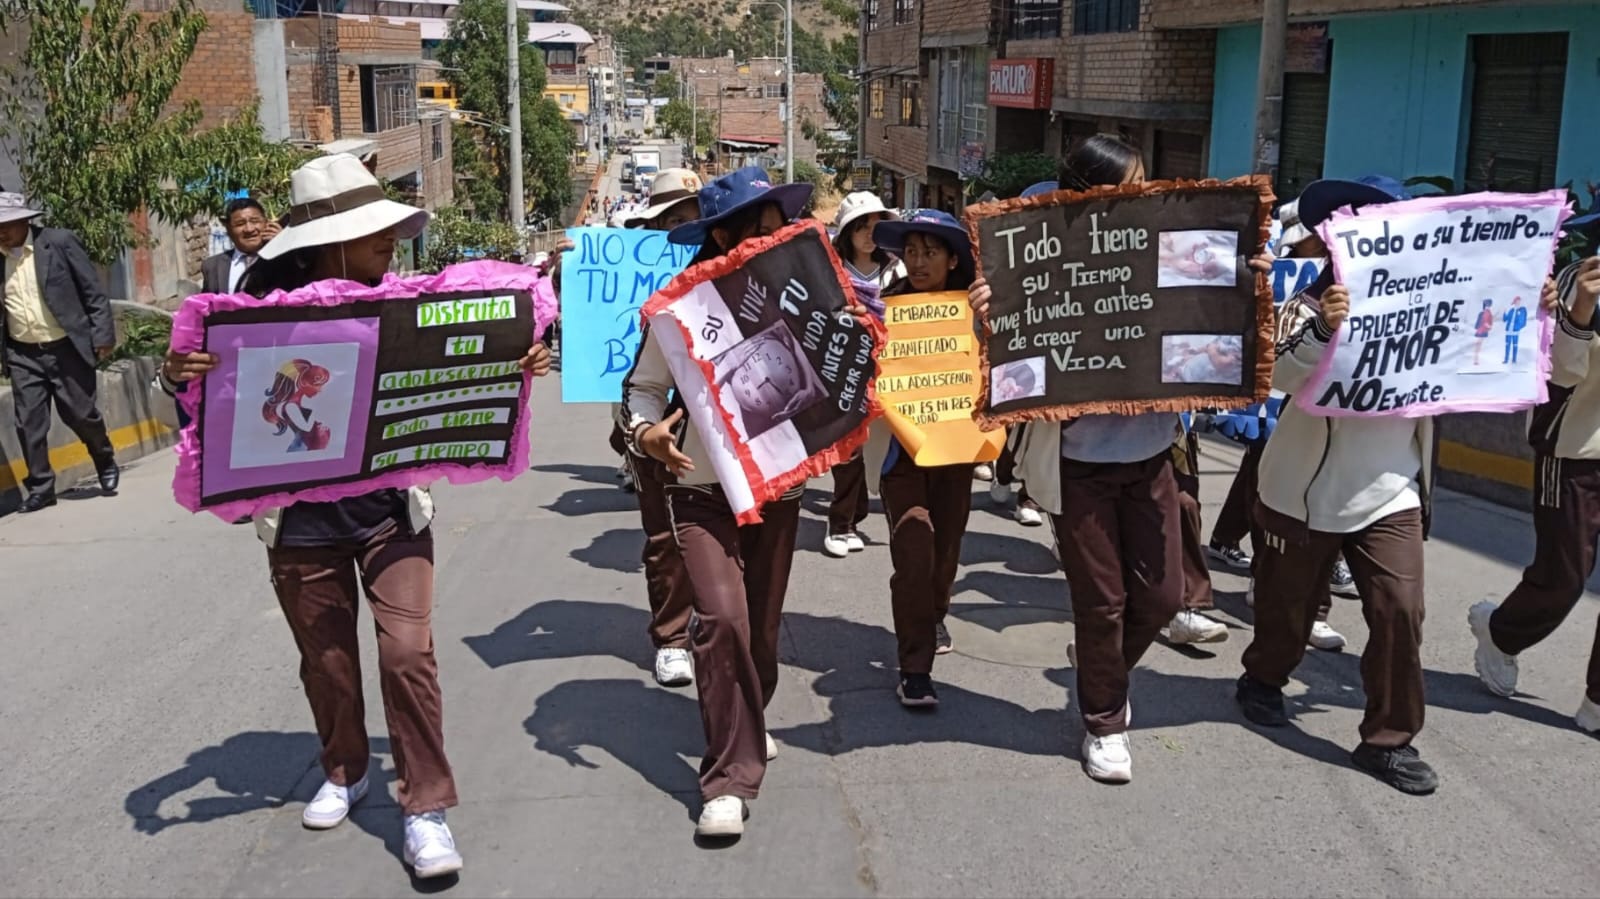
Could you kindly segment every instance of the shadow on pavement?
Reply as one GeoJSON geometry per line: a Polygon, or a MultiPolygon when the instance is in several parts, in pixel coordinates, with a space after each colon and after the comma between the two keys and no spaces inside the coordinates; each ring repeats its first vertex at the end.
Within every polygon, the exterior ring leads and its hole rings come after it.
{"type": "Polygon", "coordinates": [[[634,574],[643,571],[642,557],[645,535],[639,527],[607,530],[599,535],[587,546],[573,550],[569,553],[570,557],[592,568],[634,574]]]}
{"type": "Polygon", "coordinates": [[[555,464],[533,465],[530,470],[536,472],[556,474],[565,474],[579,481],[615,487],[620,491],[621,479],[617,477],[617,470],[616,466],[564,464],[555,464]]]}
{"type": "Polygon", "coordinates": [[[599,769],[602,765],[580,753],[583,746],[601,750],[632,769],[654,787],[680,801],[692,821],[701,808],[697,770],[683,758],[699,759],[705,748],[696,699],[690,695],[627,679],[572,680],[558,685],[541,695],[523,727],[535,739],[535,748],[560,758],[574,768],[599,769]]]}
{"type": "Polygon", "coordinates": [[[647,631],[649,616],[646,611],[621,604],[578,600],[548,600],[532,606],[487,634],[463,637],[463,642],[491,668],[535,660],[611,656],[636,665],[646,671],[652,670],[654,654],[647,631]]]}
{"type": "Polygon", "coordinates": [[[637,510],[638,504],[636,496],[614,486],[579,488],[566,491],[543,508],[566,517],[637,510]]]}

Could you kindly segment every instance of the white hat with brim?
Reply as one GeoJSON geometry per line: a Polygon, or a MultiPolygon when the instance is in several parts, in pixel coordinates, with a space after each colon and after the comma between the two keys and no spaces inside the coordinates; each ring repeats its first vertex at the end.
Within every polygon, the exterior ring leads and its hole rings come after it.
{"type": "Polygon", "coordinates": [[[690,169],[673,168],[660,171],[652,182],[648,206],[625,219],[624,226],[631,228],[641,226],[663,215],[674,206],[687,200],[697,199],[700,189],[704,186],[699,176],[690,169]]]}
{"type": "Polygon", "coordinates": [[[1312,233],[1300,220],[1298,205],[1298,201],[1290,201],[1280,205],[1277,216],[1282,226],[1282,232],[1278,241],[1278,248],[1287,248],[1292,247],[1311,237],[1312,233]]]}
{"type": "Polygon", "coordinates": [[[900,217],[894,210],[887,208],[877,195],[868,191],[858,191],[848,194],[842,201],[838,211],[835,223],[836,233],[841,232],[854,221],[864,216],[876,213],[884,215],[886,220],[896,220],[900,217]]]}
{"type": "Polygon", "coordinates": [[[0,192],[0,225],[20,220],[28,220],[43,215],[42,211],[29,208],[23,194],[11,192],[0,192]]]}
{"type": "Polygon", "coordinates": [[[421,233],[432,217],[427,211],[388,199],[377,180],[357,158],[347,154],[334,154],[310,160],[291,175],[291,205],[284,230],[259,250],[259,258],[270,260],[301,249],[337,244],[394,229],[398,239],[411,239],[421,233]]]}

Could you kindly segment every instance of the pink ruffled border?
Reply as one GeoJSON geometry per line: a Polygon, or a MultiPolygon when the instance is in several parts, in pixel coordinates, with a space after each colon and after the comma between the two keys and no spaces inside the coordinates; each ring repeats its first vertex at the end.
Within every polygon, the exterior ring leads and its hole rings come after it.
{"type": "MultiPolygon", "coordinates": [[[[1305,386],[1293,399],[1294,403],[1310,414],[1326,417],[1390,417],[1417,418],[1459,412],[1511,413],[1528,410],[1547,401],[1555,320],[1541,307],[1536,308],[1536,320],[1539,330],[1538,391],[1535,400],[1497,402],[1482,400],[1462,400],[1420,403],[1406,406],[1396,412],[1367,412],[1319,407],[1313,399],[1327,382],[1341,334],[1337,332],[1329,342],[1305,386]]],[[[1455,196],[1432,196],[1386,204],[1363,207],[1362,214],[1373,212],[1425,213],[1491,206],[1502,208],[1533,208],[1561,204],[1551,244],[1551,270],[1546,277],[1553,275],[1556,251],[1564,234],[1561,227],[1574,211],[1568,194],[1563,188],[1548,191],[1526,194],[1479,193],[1455,196]]],[[[1326,245],[1333,248],[1333,229],[1337,223],[1356,216],[1348,205],[1337,211],[1316,230],[1326,245]]],[[[1340,254],[1329,252],[1338,283],[1346,283],[1340,254]]]]}
{"type": "MultiPolygon", "coordinates": [[[[711,360],[692,359],[704,374],[716,410],[730,438],[755,502],[751,509],[735,510],[738,525],[760,524],[762,507],[797,485],[824,474],[851,457],[868,440],[870,423],[883,413],[876,389],[876,372],[868,384],[868,411],[861,425],[791,469],[769,479],[764,477],[747,444],[737,439],[738,431],[731,415],[723,405],[711,360]]],[[[813,231],[828,246],[825,227],[818,221],[794,223],[766,237],[745,241],[725,256],[703,262],[678,275],[645,303],[641,313],[643,323],[662,312],[682,332],[686,346],[693,347],[692,335],[669,307],[698,285],[737,270],[754,256],[813,231]]],[[[875,368],[886,337],[885,327],[870,315],[856,317],[874,339],[873,357],[875,368]]],[[[849,277],[829,246],[828,258],[847,299],[854,296],[849,277]]]]}
{"type": "MultiPolygon", "coordinates": [[[[557,301],[550,279],[533,268],[497,261],[478,261],[452,266],[437,274],[402,278],[389,273],[376,288],[339,280],[320,281],[291,292],[277,291],[261,299],[245,294],[200,294],[187,298],[175,315],[170,347],[177,352],[195,352],[204,348],[205,319],[214,312],[261,307],[322,306],[412,298],[424,294],[527,290],[532,294],[535,326],[530,346],[556,318],[557,301]]],[[[441,478],[456,484],[470,484],[494,478],[507,481],[528,470],[530,462],[531,375],[525,375],[518,400],[523,412],[514,428],[508,461],[500,465],[447,463],[385,473],[350,482],[283,491],[259,497],[204,507],[201,502],[199,416],[202,389],[183,390],[178,398],[190,420],[175,449],[179,459],[172,486],[177,503],[192,512],[207,511],[228,522],[299,502],[329,502],[384,489],[403,489],[425,485],[441,478]]]]}

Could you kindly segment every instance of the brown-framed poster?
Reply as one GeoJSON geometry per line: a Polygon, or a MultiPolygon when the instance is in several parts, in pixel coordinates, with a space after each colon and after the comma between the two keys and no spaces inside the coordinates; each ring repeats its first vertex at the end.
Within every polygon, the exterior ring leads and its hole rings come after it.
{"type": "Polygon", "coordinates": [[[1273,196],[1268,179],[1254,176],[1226,181],[1160,181],[1054,193],[969,207],[965,219],[978,252],[979,273],[992,287],[982,346],[984,385],[974,415],[984,429],[1033,420],[1065,420],[1089,414],[1123,414],[1241,406],[1266,398],[1270,387],[1273,347],[1272,295],[1268,279],[1247,267],[1267,242],[1273,196]]]}

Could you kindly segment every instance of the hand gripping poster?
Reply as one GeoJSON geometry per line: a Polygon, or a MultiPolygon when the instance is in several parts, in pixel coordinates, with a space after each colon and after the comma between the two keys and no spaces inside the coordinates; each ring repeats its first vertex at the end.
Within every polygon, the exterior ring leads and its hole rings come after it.
{"type": "Polygon", "coordinates": [[[668,243],[666,231],[586,227],[567,231],[575,245],[561,260],[562,358],[562,400],[566,403],[620,402],[623,378],[632,367],[640,344],[640,312],[645,301],[684,269],[698,248],[668,243]]]}
{"type": "Polygon", "coordinates": [[[1267,397],[1273,359],[1273,291],[1268,279],[1247,266],[1261,250],[1269,232],[1271,191],[1265,179],[1251,177],[1224,181],[1161,181],[1053,193],[968,207],[966,217],[979,257],[980,272],[993,290],[981,343],[985,381],[975,417],[986,430],[1030,420],[1065,420],[1088,414],[1123,414],[1241,406],[1267,397]]]}
{"type": "Polygon", "coordinates": [[[1530,194],[1487,193],[1417,199],[1336,212],[1320,229],[1338,279],[1350,292],[1350,312],[1295,402],[1315,415],[1420,417],[1452,412],[1510,412],[1528,409],[1545,400],[1554,323],[1539,306],[1543,285],[1551,273],[1562,222],[1571,214],[1565,190],[1530,194]]]}
{"type": "MultiPolygon", "coordinates": [[[[981,431],[972,416],[980,390],[982,375],[973,315],[965,292],[952,292],[901,295],[887,298],[884,319],[888,338],[879,360],[878,393],[885,419],[903,448],[923,467],[994,461],[1005,443],[1005,429],[981,431]]],[[[1026,370],[1004,385],[1006,391],[1027,392],[1031,387],[1026,370]]]]}
{"type": "Polygon", "coordinates": [[[874,383],[883,327],[870,317],[858,318],[842,311],[851,288],[819,222],[795,223],[768,237],[745,241],[727,256],[691,267],[645,304],[644,316],[670,367],[679,392],[731,506],[741,523],[758,523],[760,505],[845,460],[866,441],[869,423],[879,412],[874,383]]]}
{"type": "Polygon", "coordinates": [[[442,479],[464,484],[495,477],[506,481],[528,469],[528,376],[518,362],[555,315],[554,299],[532,268],[485,260],[454,266],[437,275],[402,278],[390,275],[376,288],[332,280],[260,299],[243,294],[191,296],[178,310],[171,338],[174,351],[206,351],[219,357],[217,367],[179,397],[192,421],[181,433],[174,491],[177,501],[191,511],[207,510],[228,521],[300,501],[327,502],[384,488],[410,487],[442,479]]]}

